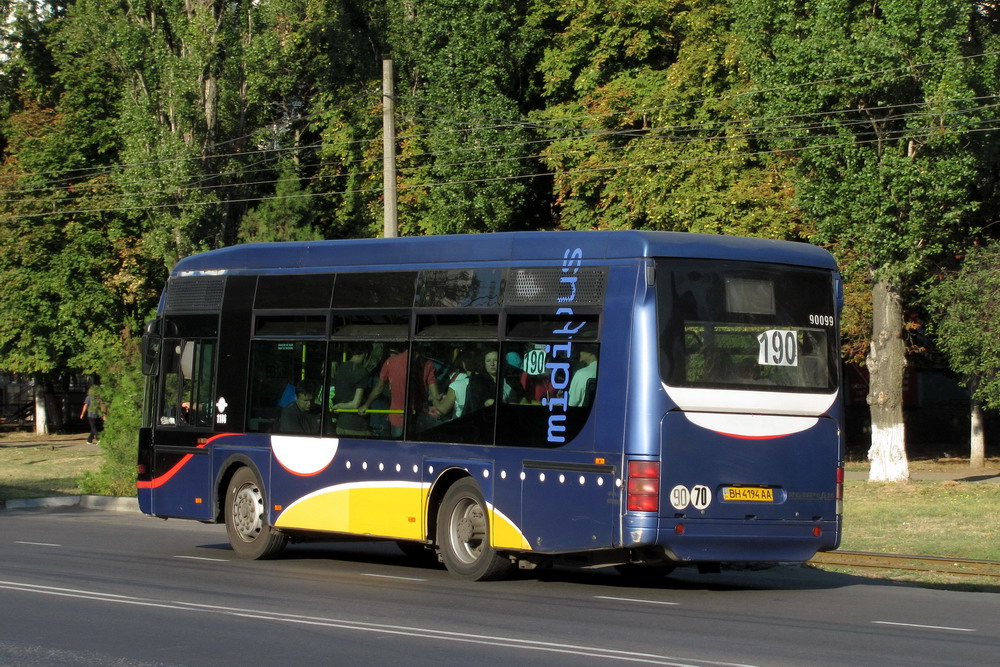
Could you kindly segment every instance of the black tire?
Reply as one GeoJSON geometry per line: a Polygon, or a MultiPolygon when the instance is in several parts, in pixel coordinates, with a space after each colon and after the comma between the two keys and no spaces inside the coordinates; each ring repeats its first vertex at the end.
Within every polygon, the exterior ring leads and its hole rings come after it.
{"type": "Polygon", "coordinates": [[[513,568],[512,560],[496,553],[490,543],[488,510],[482,495],[476,483],[468,477],[456,482],[446,493],[439,509],[437,528],[437,541],[443,561],[449,572],[463,578],[475,581],[495,580],[505,578],[513,568]]]}
{"type": "Polygon", "coordinates": [[[253,470],[247,467],[241,467],[233,476],[227,489],[225,509],[225,520],[229,541],[234,551],[239,557],[249,559],[269,559],[281,552],[287,543],[287,537],[273,530],[267,521],[266,502],[263,487],[253,470]]]}

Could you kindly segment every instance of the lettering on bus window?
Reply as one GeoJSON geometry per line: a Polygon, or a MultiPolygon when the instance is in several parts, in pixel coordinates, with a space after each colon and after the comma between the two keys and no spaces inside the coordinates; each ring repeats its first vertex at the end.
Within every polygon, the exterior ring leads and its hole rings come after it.
{"type": "MultiPolygon", "coordinates": [[[[579,248],[565,250],[554,308],[546,313],[508,313],[506,337],[498,359],[505,385],[510,387],[500,405],[497,426],[497,443],[507,445],[558,447],[570,442],[581,430],[593,405],[597,386],[599,347],[597,342],[599,315],[590,302],[589,289],[586,306],[582,308],[577,302],[581,294],[578,288],[578,276],[585,258],[579,248]]],[[[520,270],[524,284],[531,284],[530,269],[520,270]]]]}
{"type": "Polygon", "coordinates": [[[788,330],[767,330],[756,336],[759,345],[758,364],[770,366],[797,366],[798,358],[798,347],[796,331],[788,330]]]}

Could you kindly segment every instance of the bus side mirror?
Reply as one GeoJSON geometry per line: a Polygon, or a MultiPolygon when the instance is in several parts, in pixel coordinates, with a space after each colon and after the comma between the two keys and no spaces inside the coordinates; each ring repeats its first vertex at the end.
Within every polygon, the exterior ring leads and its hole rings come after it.
{"type": "Polygon", "coordinates": [[[157,319],[146,323],[145,331],[142,337],[141,354],[142,358],[141,363],[141,370],[142,374],[148,376],[156,374],[158,367],[159,354],[162,343],[157,319]]]}

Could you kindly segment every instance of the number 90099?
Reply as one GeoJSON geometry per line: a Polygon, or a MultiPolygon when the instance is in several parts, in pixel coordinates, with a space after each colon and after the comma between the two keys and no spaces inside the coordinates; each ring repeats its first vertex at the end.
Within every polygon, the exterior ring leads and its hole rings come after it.
{"type": "Polygon", "coordinates": [[[828,326],[833,326],[835,322],[833,315],[816,315],[812,314],[814,315],[809,315],[809,322],[811,325],[828,326]]]}

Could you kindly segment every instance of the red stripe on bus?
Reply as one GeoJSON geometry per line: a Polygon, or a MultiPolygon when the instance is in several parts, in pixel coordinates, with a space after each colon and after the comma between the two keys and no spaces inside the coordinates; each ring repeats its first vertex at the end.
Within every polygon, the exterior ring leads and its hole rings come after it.
{"type": "MultiPolygon", "coordinates": [[[[138,489],[149,489],[158,488],[169,481],[193,456],[193,454],[187,454],[176,464],[172,468],[162,475],[150,481],[137,481],[136,485],[138,489]]],[[[198,444],[197,448],[203,448],[216,439],[235,434],[227,433],[214,435],[204,443],[198,444]]]]}

